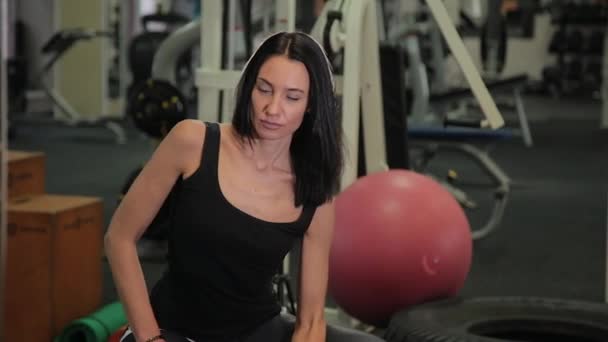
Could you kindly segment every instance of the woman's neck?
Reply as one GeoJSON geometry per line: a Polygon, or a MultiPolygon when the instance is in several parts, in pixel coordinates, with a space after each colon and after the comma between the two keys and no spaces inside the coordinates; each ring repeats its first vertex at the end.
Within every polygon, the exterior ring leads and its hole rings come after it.
{"type": "Polygon", "coordinates": [[[287,138],[278,140],[267,140],[255,138],[250,140],[246,140],[239,139],[239,144],[241,149],[246,157],[253,162],[256,170],[263,171],[273,169],[288,171],[291,169],[290,160],[290,150],[291,138],[287,138]]]}

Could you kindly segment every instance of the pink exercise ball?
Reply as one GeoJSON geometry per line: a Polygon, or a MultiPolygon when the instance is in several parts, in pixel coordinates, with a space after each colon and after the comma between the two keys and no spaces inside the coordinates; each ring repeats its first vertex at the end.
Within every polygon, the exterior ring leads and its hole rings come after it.
{"type": "Polygon", "coordinates": [[[449,192],[437,182],[429,177],[408,170],[390,170],[371,174],[358,179],[337,196],[335,203],[336,217],[329,266],[329,292],[341,309],[362,322],[377,326],[386,326],[392,315],[411,306],[436,299],[454,296],[461,290],[469,273],[472,256],[472,238],[468,219],[459,204],[449,192]]]}

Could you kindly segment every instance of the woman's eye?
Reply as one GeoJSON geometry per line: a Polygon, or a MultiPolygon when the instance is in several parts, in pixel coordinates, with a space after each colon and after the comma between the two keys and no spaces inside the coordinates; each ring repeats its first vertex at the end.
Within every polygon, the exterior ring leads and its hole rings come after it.
{"type": "Polygon", "coordinates": [[[269,89],[265,88],[261,86],[259,86],[257,87],[258,91],[259,91],[263,93],[269,93],[272,91],[269,89]]]}
{"type": "Polygon", "coordinates": [[[288,100],[293,101],[297,101],[301,99],[298,97],[294,97],[288,96],[288,98],[287,96],[288,100]]]}

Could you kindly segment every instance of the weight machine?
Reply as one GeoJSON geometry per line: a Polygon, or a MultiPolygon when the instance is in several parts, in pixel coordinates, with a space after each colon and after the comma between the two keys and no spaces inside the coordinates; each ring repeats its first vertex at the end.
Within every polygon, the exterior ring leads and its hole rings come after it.
{"type": "Polygon", "coordinates": [[[58,93],[53,88],[49,83],[47,78],[58,60],[78,42],[99,38],[112,37],[111,32],[91,30],[80,28],[75,29],[65,29],[57,32],[46,42],[41,51],[44,54],[50,54],[49,58],[35,79],[39,81],[44,91],[53,103],[60,115],[48,120],[37,118],[22,112],[19,116],[13,115],[11,119],[11,123],[27,122],[46,123],[58,123],[65,124],[69,126],[90,127],[102,126],[111,131],[115,137],[117,143],[122,144],[126,143],[126,133],[120,123],[122,119],[114,117],[105,117],[93,119],[83,118],[81,114],[77,111],[58,93]]]}
{"type": "MultiPolygon", "coordinates": [[[[476,146],[479,142],[488,145],[497,141],[509,139],[515,136],[512,129],[489,130],[483,128],[483,123],[478,114],[471,116],[469,112],[456,115],[446,112],[447,106],[469,100],[474,95],[469,87],[453,89],[445,88],[444,75],[445,47],[439,21],[432,12],[432,4],[426,3],[395,1],[392,6],[400,5],[398,9],[392,7],[389,13],[384,6],[382,19],[396,25],[385,28],[387,41],[401,49],[407,64],[408,76],[408,90],[412,93],[407,122],[407,143],[411,151],[410,167],[419,172],[425,172],[430,161],[441,152],[454,152],[472,162],[492,180],[493,206],[485,221],[472,229],[474,239],[479,239],[488,235],[499,226],[508,202],[512,182],[507,175],[486,151],[476,146]],[[426,47],[432,56],[423,54],[426,47]],[[428,73],[429,65],[433,72],[428,73]]],[[[494,79],[502,70],[506,45],[503,32],[499,24],[488,24],[482,42],[486,47],[484,55],[485,85],[492,92],[513,92],[525,144],[531,147],[532,141],[518,88],[527,82],[527,76],[516,76],[503,79],[494,79]]],[[[446,180],[437,179],[458,201],[465,209],[473,209],[477,207],[477,202],[457,186],[458,175],[455,171],[449,169],[446,180]]],[[[458,16],[461,11],[461,7],[452,5],[453,16],[458,16]]],[[[392,96],[404,96],[407,90],[404,89],[392,96]]],[[[471,75],[465,71],[464,76],[471,75]]]]}

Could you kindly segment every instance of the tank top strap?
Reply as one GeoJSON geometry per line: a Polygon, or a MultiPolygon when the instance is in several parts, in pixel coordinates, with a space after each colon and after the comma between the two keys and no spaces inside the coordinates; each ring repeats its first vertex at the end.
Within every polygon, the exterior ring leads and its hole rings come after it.
{"type": "Polygon", "coordinates": [[[307,230],[310,225],[316,211],[317,206],[305,206],[303,209],[302,215],[298,221],[300,227],[303,227],[303,232],[307,231],[307,230]]]}
{"type": "Polygon", "coordinates": [[[203,155],[201,160],[201,164],[200,168],[202,172],[202,174],[209,175],[211,179],[215,179],[217,176],[217,168],[219,156],[220,140],[220,128],[218,123],[204,122],[207,128],[205,133],[204,146],[202,150],[203,155]]]}

